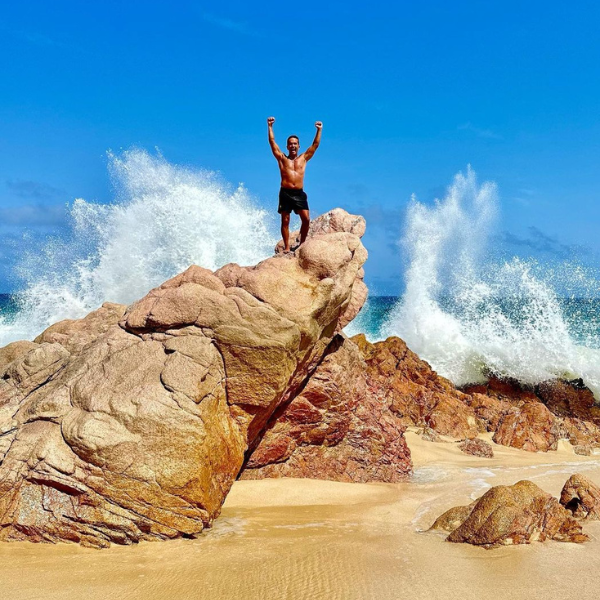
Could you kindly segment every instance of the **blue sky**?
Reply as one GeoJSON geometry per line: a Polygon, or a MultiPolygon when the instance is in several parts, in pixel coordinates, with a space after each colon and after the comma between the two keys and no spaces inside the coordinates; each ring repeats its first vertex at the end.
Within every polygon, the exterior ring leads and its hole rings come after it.
{"type": "Polygon", "coordinates": [[[425,202],[441,195],[456,173],[471,164],[481,180],[495,180],[499,187],[502,214],[497,235],[512,252],[543,259],[569,256],[574,247],[583,248],[582,259],[594,263],[600,253],[599,219],[600,77],[599,4],[591,2],[433,1],[386,3],[296,3],[118,2],[56,2],[25,1],[4,6],[0,19],[0,291],[14,290],[14,264],[23,246],[23,234],[34,240],[63,230],[65,205],[77,197],[108,203],[113,196],[106,168],[106,151],[137,147],[160,150],[170,162],[218,170],[231,183],[243,182],[262,204],[276,209],[278,174],[266,140],[266,117],[274,114],[279,142],[292,132],[298,134],[304,147],[312,140],[315,119],[324,121],[323,144],[309,167],[305,184],[314,216],[336,205],[366,214],[369,229],[365,241],[370,253],[366,279],[375,294],[397,293],[401,263],[397,243],[402,227],[404,210],[412,193],[425,202]]]}

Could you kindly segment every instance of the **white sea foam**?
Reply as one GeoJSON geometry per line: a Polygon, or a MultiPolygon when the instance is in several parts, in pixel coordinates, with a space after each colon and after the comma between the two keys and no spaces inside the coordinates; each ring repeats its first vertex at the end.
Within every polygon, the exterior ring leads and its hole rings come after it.
{"type": "MultiPolygon", "coordinates": [[[[516,258],[499,262],[487,259],[486,246],[494,227],[498,204],[496,185],[489,183],[478,185],[475,173],[469,168],[466,175],[458,174],[443,200],[427,207],[414,199],[408,211],[402,244],[408,263],[405,273],[406,291],[380,330],[383,336],[397,335],[405,339],[410,348],[431,364],[434,369],[458,385],[486,380],[488,374],[514,378],[526,384],[535,384],[554,377],[581,378],[600,398],[600,352],[596,349],[598,340],[587,339],[592,347],[576,342],[570,332],[554,286],[559,278],[554,270],[545,276],[536,263],[516,258]]],[[[583,278],[581,270],[574,267],[569,270],[576,277],[583,278]]]]}
{"type": "Polygon", "coordinates": [[[18,295],[20,310],[12,322],[0,322],[0,347],[13,340],[32,338],[53,322],[67,318],[80,318],[106,301],[129,303],[141,297],[152,288],[195,263],[213,270],[229,262],[236,262],[243,265],[254,264],[270,255],[276,240],[266,212],[258,207],[243,186],[231,187],[215,173],[172,165],[161,156],[134,149],[118,155],[109,153],[109,169],[116,192],[115,201],[108,205],[76,199],[70,208],[71,233],[66,237],[51,240],[42,247],[27,252],[18,268],[24,284],[18,295]]]}

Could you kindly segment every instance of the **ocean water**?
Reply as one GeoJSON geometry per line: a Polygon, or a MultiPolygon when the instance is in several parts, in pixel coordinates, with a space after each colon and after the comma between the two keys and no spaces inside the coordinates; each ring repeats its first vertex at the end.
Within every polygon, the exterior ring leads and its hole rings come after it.
{"type": "MultiPolygon", "coordinates": [[[[558,297],[557,300],[570,337],[578,344],[594,349],[600,349],[600,299],[592,298],[564,298],[558,297]]],[[[402,303],[402,298],[395,296],[370,296],[356,319],[346,328],[345,333],[352,335],[364,332],[369,340],[374,341],[384,339],[390,318],[394,313],[394,309],[402,303]]],[[[523,322],[524,318],[522,312],[514,301],[504,299],[497,304],[505,319],[523,322]]],[[[458,320],[461,316],[459,308],[454,305],[451,299],[444,298],[439,301],[444,311],[454,315],[458,320]]],[[[486,310],[484,306],[481,313],[485,316],[486,310]]]]}
{"type": "MultiPolygon", "coordinates": [[[[346,330],[350,335],[362,331],[373,341],[397,334],[434,369],[458,385],[485,380],[491,374],[533,384],[553,377],[582,378],[600,399],[600,277],[574,260],[546,263],[498,253],[496,233],[500,206],[497,187],[491,182],[480,184],[471,168],[455,177],[445,197],[426,205],[413,198],[397,233],[404,264],[401,297],[370,297],[362,312],[346,330]]],[[[109,173],[115,188],[114,201],[107,205],[76,199],[69,208],[70,233],[24,252],[18,271],[23,283],[17,295],[0,296],[0,347],[16,339],[32,339],[53,322],[66,318],[80,318],[106,301],[129,303],[194,263],[213,270],[231,261],[248,266],[270,256],[278,237],[278,222],[243,186],[232,186],[213,172],[173,165],[161,156],[134,149],[109,157],[109,173]]]]}
{"type": "Polygon", "coordinates": [[[18,305],[16,301],[16,297],[8,294],[0,294],[0,319],[7,321],[13,320],[16,316],[19,310],[18,305]]]}

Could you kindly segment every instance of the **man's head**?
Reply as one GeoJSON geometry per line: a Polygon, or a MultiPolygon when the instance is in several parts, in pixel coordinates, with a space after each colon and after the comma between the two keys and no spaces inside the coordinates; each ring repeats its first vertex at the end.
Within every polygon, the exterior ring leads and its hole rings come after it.
{"type": "Polygon", "coordinates": [[[298,154],[299,146],[299,139],[297,135],[292,135],[287,138],[287,147],[288,153],[290,157],[294,157],[298,154]]]}

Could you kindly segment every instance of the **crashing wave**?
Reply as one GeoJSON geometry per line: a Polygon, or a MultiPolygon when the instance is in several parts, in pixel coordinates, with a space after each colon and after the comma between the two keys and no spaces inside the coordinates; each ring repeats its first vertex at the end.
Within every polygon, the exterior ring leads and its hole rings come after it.
{"type": "Polygon", "coordinates": [[[71,229],[68,235],[50,240],[42,247],[26,252],[17,270],[24,283],[17,295],[19,311],[13,320],[0,322],[0,347],[13,340],[31,338],[56,321],[68,318],[80,318],[106,301],[128,303],[143,296],[153,287],[194,264],[214,270],[227,263],[253,264],[269,256],[276,241],[267,213],[258,206],[243,186],[233,188],[213,172],[172,165],[159,155],[154,156],[142,150],[132,149],[117,155],[109,152],[109,169],[116,192],[116,201],[107,205],[76,199],[69,209],[71,229]]]}

